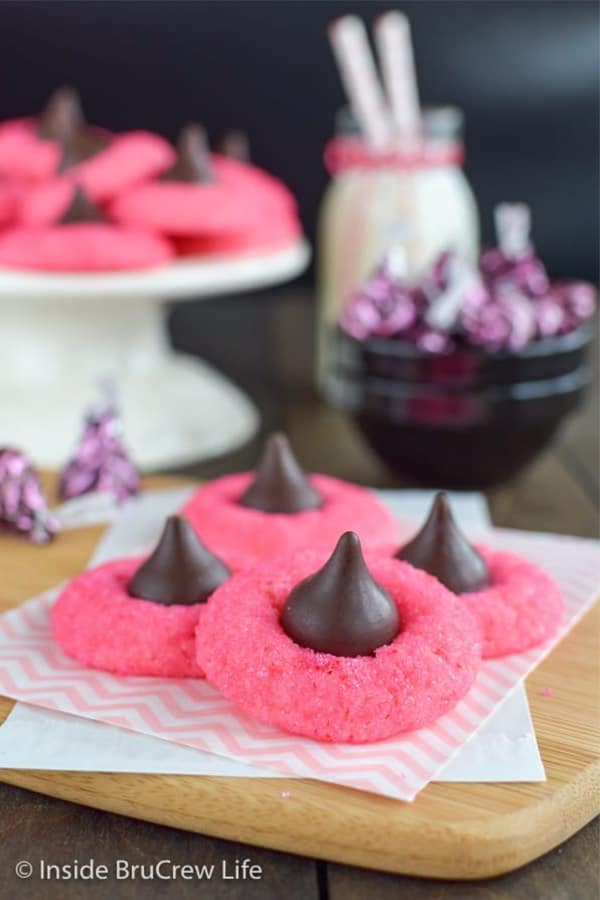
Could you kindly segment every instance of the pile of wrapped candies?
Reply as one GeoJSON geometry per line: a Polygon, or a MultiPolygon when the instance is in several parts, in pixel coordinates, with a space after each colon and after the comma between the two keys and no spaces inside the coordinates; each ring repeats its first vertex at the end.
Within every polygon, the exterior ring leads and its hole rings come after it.
{"type": "MultiPolygon", "coordinates": [[[[121,420],[115,403],[111,400],[104,406],[87,414],[82,435],[73,455],[60,476],[59,491],[62,500],[70,500],[88,493],[104,492],[112,495],[116,503],[122,503],[137,493],[140,486],[140,478],[123,444],[121,420]]],[[[60,529],[59,522],[50,510],[37,473],[28,457],[15,447],[0,448],[0,530],[20,534],[36,544],[48,543],[60,529]]]]}
{"type": "Polygon", "coordinates": [[[442,253],[418,284],[412,285],[406,280],[401,247],[396,247],[387,254],[371,276],[349,300],[342,313],[340,325],[344,332],[360,341],[371,338],[394,339],[412,343],[421,350],[436,353],[449,353],[461,346],[477,346],[488,352],[517,351],[534,341],[571,332],[595,314],[598,293],[593,285],[578,281],[551,282],[530,241],[530,215],[528,207],[522,204],[503,204],[495,210],[498,247],[483,250],[478,268],[451,252],[442,253]]]}

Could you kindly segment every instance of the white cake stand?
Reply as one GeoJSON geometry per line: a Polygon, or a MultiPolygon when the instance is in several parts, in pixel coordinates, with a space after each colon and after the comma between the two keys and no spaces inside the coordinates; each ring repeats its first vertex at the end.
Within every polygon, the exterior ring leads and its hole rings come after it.
{"type": "Polygon", "coordinates": [[[165,301],[206,298],[270,286],[292,279],[306,267],[311,253],[304,240],[281,251],[260,255],[182,260],[155,272],[89,275],[32,273],[0,270],[0,446],[8,444],[25,449],[37,465],[56,468],[64,465],[80,432],[83,413],[96,398],[99,377],[114,379],[124,417],[126,441],[138,466],[145,470],[176,467],[233,450],[253,436],[258,426],[258,413],[247,395],[201,359],[173,352],[165,328],[165,301]]]}

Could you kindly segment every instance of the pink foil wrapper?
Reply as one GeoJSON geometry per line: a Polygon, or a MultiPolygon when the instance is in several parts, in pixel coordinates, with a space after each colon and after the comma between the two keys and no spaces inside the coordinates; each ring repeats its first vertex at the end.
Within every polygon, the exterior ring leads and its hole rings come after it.
{"type": "Polygon", "coordinates": [[[48,543],[59,530],[59,523],[49,509],[38,475],[25,454],[14,448],[0,448],[0,528],[25,535],[32,543],[48,543]]]}
{"type": "Polygon", "coordinates": [[[110,405],[100,412],[90,412],[86,418],[82,437],[72,458],[63,471],[60,481],[60,494],[63,499],[71,499],[90,492],[107,492],[113,495],[118,503],[122,503],[139,491],[140,483],[139,475],[127,453],[122,440],[122,428],[120,418],[114,405],[110,405]]]}
{"type": "Polygon", "coordinates": [[[523,254],[514,259],[507,257],[500,248],[491,248],[483,251],[480,261],[480,269],[483,277],[491,291],[503,286],[513,286],[533,297],[544,296],[549,289],[550,283],[545,267],[542,262],[536,257],[532,248],[528,248],[523,254]]]}
{"type": "Polygon", "coordinates": [[[385,258],[382,263],[362,287],[357,291],[343,310],[341,322],[342,328],[349,334],[359,340],[371,337],[392,337],[406,332],[414,323],[417,315],[413,290],[393,275],[385,258]]]}
{"type": "Polygon", "coordinates": [[[536,256],[532,246],[528,243],[518,254],[510,256],[500,247],[485,250],[481,256],[479,270],[465,278],[465,266],[456,265],[458,259],[450,252],[442,253],[418,284],[411,285],[391,272],[384,259],[374,273],[348,301],[340,317],[340,327],[349,335],[360,341],[376,338],[391,338],[412,343],[420,350],[433,353],[449,353],[461,345],[477,346],[489,352],[517,352],[536,340],[564,334],[574,330],[595,314],[598,293],[592,284],[574,281],[551,283],[543,264],[536,256]],[[464,278],[464,292],[457,305],[454,277],[464,278]]]}

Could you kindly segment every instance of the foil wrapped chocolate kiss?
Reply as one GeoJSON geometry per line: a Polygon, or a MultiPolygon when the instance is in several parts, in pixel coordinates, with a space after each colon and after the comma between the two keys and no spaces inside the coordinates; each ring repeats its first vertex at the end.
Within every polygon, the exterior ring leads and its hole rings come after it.
{"type": "Polygon", "coordinates": [[[396,558],[406,562],[433,575],[448,588],[456,594],[474,592],[489,585],[489,571],[483,558],[468,541],[455,522],[446,494],[440,491],[436,496],[425,524],[412,540],[398,551],[396,558]]]}
{"type": "Polygon", "coordinates": [[[131,596],[167,605],[191,605],[205,601],[231,574],[227,566],[200,542],[188,521],[184,517],[173,516],[168,518],[159,542],[151,556],[142,564],[129,582],[127,590],[131,596]]]}
{"type": "Polygon", "coordinates": [[[0,448],[0,530],[7,530],[25,535],[32,543],[40,544],[49,542],[59,529],[59,523],[48,508],[46,497],[42,489],[38,474],[25,454],[13,447],[0,448]]]}
{"type": "MultiPolygon", "coordinates": [[[[86,416],[83,434],[75,451],[61,475],[59,489],[61,498],[68,500],[88,493],[105,492],[112,494],[119,504],[139,492],[140,478],[125,448],[122,437],[122,424],[115,402],[109,397],[108,404],[97,410],[91,410],[86,416]]],[[[110,394],[112,390],[109,384],[106,391],[110,394]]]]}
{"type": "Polygon", "coordinates": [[[321,569],[298,584],[289,595],[283,608],[280,620],[282,629],[299,645],[313,650],[338,656],[353,657],[370,655],[379,647],[389,643],[397,636],[400,626],[397,608],[392,598],[372,577],[363,558],[359,537],[354,532],[347,532],[341,536],[331,557],[321,569]]]}
{"type": "Polygon", "coordinates": [[[294,513],[322,507],[323,499],[310,482],[300,467],[284,434],[275,432],[267,439],[262,456],[257,467],[254,480],[238,501],[240,505],[269,513],[294,513]]]}

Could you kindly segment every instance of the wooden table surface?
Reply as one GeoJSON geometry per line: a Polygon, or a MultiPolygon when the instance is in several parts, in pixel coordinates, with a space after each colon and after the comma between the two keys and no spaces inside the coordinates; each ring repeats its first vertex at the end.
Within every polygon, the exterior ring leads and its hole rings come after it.
{"type": "MultiPolygon", "coordinates": [[[[597,900],[600,877],[598,846],[600,835],[599,820],[594,821],[564,845],[517,872],[481,883],[455,883],[388,875],[227,842],[99,812],[0,783],[0,896],[46,900],[79,898],[200,897],[221,900],[350,900],[401,898],[423,900],[597,900]],[[249,858],[263,869],[260,881],[211,880],[200,883],[193,881],[41,881],[36,876],[20,881],[13,872],[18,861],[43,858],[52,863],[95,860],[110,865],[118,858],[145,865],[164,859],[183,864],[234,865],[236,859],[249,858]]],[[[309,299],[297,290],[281,295],[273,292],[237,303],[235,328],[230,326],[228,303],[190,305],[175,311],[174,329],[184,349],[191,349],[188,334],[211,334],[210,345],[194,347],[214,357],[252,393],[261,407],[265,429],[285,428],[305,468],[329,473],[374,486],[401,487],[407,484],[382,467],[345,416],[327,408],[312,395],[308,385],[311,309],[309,299]]],[[[591,392],[584,408],[565,425],[551,449],[512,482],[487,493],[494,523],[503,526],[598,537],[599,480],[598,475],[598,390],[591,392]]],[[[228,457],[186,471],[204,478],[252,465],[258,445],[254,444],[228,457]]]]}

